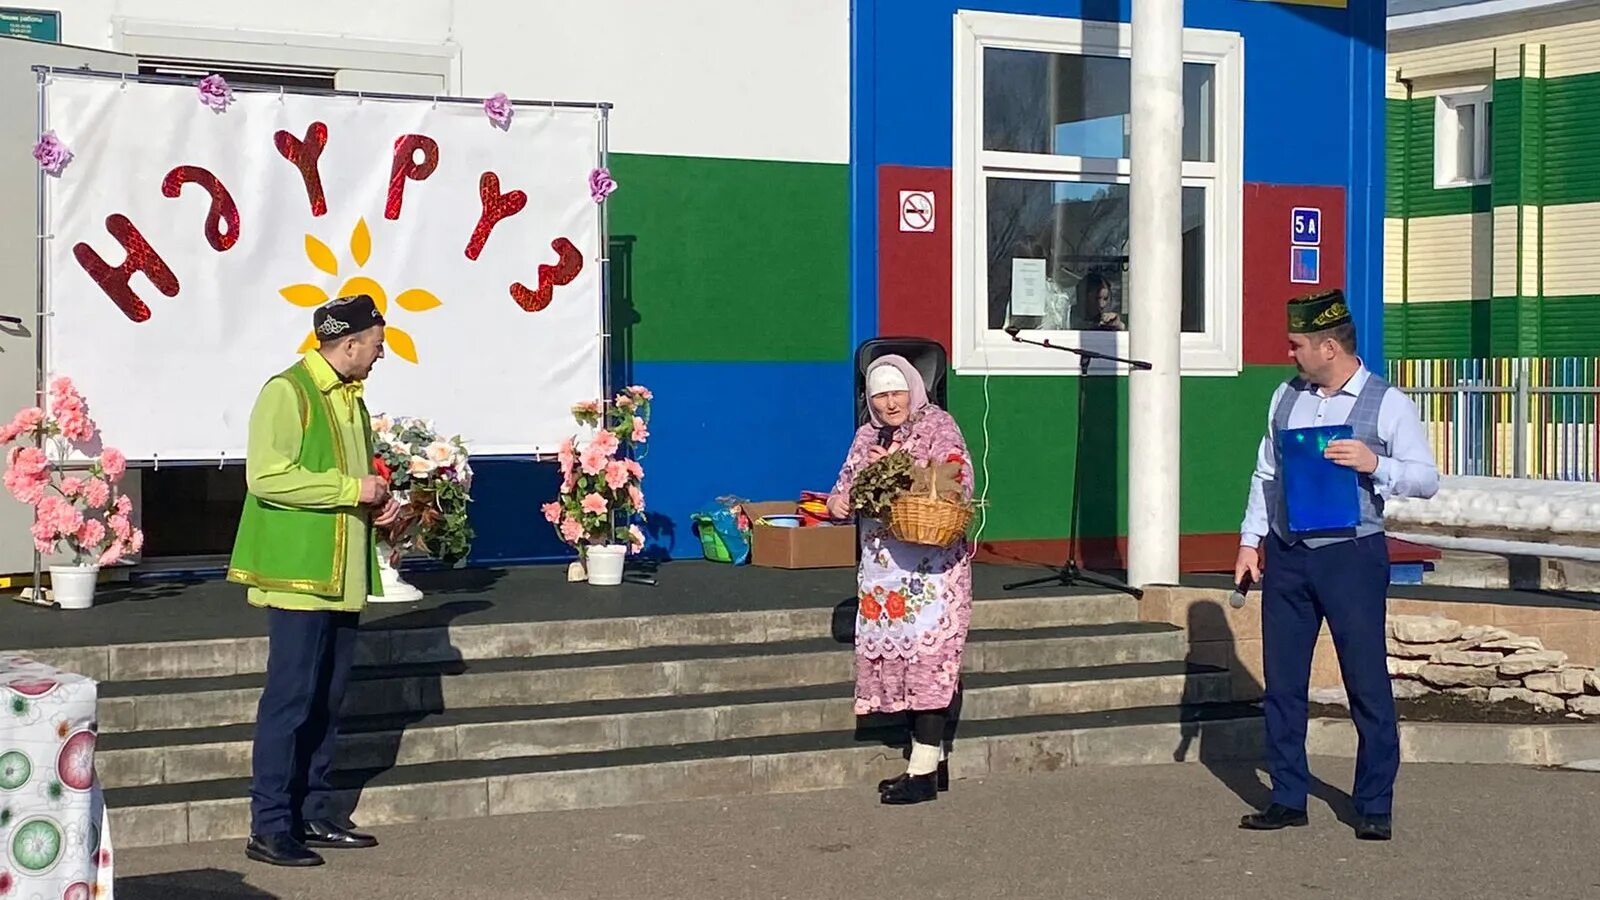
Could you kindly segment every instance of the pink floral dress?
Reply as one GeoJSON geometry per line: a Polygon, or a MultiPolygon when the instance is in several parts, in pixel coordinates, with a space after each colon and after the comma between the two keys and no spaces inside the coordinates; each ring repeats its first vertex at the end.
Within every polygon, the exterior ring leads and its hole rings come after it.
{"type": "MultiPolygon", "coordinates": [[[[963,540],[943,549],[899,542],[879,520],[864,518],[859,521],[861,551],[855,645],[856,661],[855,714],[943,709],[951,703],[956,689],[971,616],[972,597],[969,543],[963,540]]],[[[924,407],[896,431],[895,442],[918,462],[941,463],[958,459],[962,464],[961,481],[969,497],[973,481],[970,458],[957,423],[948,413],[932,405],[924,407]]],[[[867,466],[867,450],[876,443],[878,429],[869,424],[859,429],[832,493],[848,496],[856,474],[867,466]]]]}

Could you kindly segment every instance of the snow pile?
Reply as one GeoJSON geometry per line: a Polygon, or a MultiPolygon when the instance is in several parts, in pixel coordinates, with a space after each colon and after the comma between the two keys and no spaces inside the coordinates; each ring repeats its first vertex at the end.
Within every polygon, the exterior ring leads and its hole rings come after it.
{"type": "Polygon", "coordinates": [[[1397,498],[1386,502],[1385,517],[1391,531],[1403,530],[1396,525],[1455,531],[1478,531],[1600,535],[1600,484],[1468,476],[1443,476],[1437,496],[1428,500],[1397,498]]]}

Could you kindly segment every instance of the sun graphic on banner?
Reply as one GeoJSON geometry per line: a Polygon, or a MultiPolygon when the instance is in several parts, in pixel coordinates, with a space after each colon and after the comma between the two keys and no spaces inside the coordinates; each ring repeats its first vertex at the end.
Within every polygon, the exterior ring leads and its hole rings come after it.
{"type": "MultiPolygon", "coordinates": [[[[357,275],[348,279],[334,296],[341,297],[362,294],[371,296],[381,314],[388,316],[388,297],[383,287],[370,277],[357,275]]],[[[306,254],[313,266],[331,276],[339,276],[338,258],[329,247],[313,235],[308,234],[304,237],[306,254]]],[[[280,294],[291,303],[301,307],[315,308],[331,300],[327,292],[314,284],[296,284],[281,289],[280,294]]],[[[385,327],[386,345],[399,357],[415,365],[419,360],[414,340],[406,330],[390,325],[385,327]]],[[[395,305],[409,312],[420,313],[441,306],[441,301],[427,290],[413,289],[402,292],[394,298],[395,305]]],[[[363,268],[371,256],[372,244],[370,232],[364,218],[357,221],[350,238],[351,255],[357,269],[363,268]]],[[[314,332],[308,332],[298,351],[302,353],[316,346],[318,342],[314,332]]]]}

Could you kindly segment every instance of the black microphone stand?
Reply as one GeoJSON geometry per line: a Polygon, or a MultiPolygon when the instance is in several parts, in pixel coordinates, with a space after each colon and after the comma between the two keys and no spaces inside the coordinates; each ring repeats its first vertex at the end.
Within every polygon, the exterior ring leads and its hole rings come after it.
{"type": "Polygon", "coordinates": [[[1009,590],[1053,584],[1065,587],[1082,582],[1141,597],[1142,591],[1113,579],[1083,570],[1076,559],[1082,489],[1081,476],[1081,462],[1087,407],[1087,381],[1090,367],[1095,360],[1124,364],[1136,369],[1147,370],[1153,368],[1149,362],[1127,359],[1089,349],[1057,345],[1047,339],[1040,341],[1021,338],[1019,328],[1009,327],[1004,329],[1013,341],[1076,354],[1079,358],[1077,441],[1072,480],[1073,487],[1066,561],[1049,576],[1006,584],[1001,589],[1009,590]]]}

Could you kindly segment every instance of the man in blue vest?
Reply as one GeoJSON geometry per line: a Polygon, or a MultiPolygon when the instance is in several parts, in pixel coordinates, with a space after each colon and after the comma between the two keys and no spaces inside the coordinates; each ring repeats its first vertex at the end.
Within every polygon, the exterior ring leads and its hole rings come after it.
{"type": "Polygon", "coordinates": [[[1299,376],[1277,388],[1270,406],[1267,435],[1261,441],[1243,524],[1235,574],[1236,583],[1261,582],[1267,759],[1273,786],[1271,806],[1242,819],[1243,829],[1267,830],[1306,825],[1309,773],[1305,748],[1310,667],[1322,621],[1328,622],[1360,741],[1352,799],[1359,819],[1355,835],[1364,840],[1390,840],[1393,787],[1399,764],[1399,735],[1386,658],[1386,595],[1389,582],[1389,559],[1383,519],[1384,501],[1391,497],[1431,498],[1438,489],[1438,470],[1414,405],[1403,393],[1366,369],[1357,354],[1356,334],[1342,291],[1335,290],[1295,297],[1288,306],[1290,352],[1299,376]],[[1356,528],[1331,532],[1297,533],[1290,530],[1285,499],[1278,478],[1277,434],[1285,429],[1349,424],[1354,439],[1329,442],[1325,457],[1358,473],[1360,518],[1356,528]]]}

